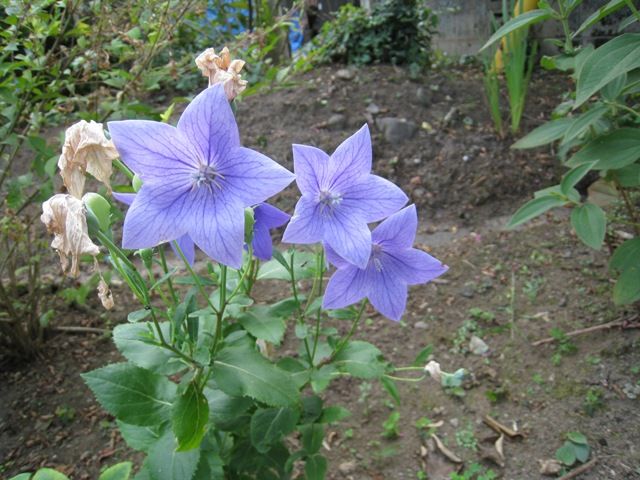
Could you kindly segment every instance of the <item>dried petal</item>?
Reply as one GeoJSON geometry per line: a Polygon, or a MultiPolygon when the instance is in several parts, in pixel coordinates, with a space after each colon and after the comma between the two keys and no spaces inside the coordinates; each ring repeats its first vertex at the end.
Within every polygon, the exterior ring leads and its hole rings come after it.
{"type": "Polygon", "coordinates": [[[431,377],[431,378],[439,383],[441,382],[441,371],[440,364],[434,360],[430,360],[424,368],[424,371],[428,373],[431,377]]]}
{"type": "Polygon", "coordinates": [[[58,164],[63,181],[69,193],[78,198],[82,197],[85,181],[85,172],[89,173],[110,189],[110,177],[112,173],[112,161],[119,156],[114,144],[105,137],[102,124],[91,121],[87,122],[83,120],[73,125],[66,130],[62,154],[58,160],[58,164]]]}
{"type": "Polygon", "coordinates": [[[223,83],[226,96],[231,101],[246,88],[248,82],[241,79],[240,73],[245,64],[243,60],[236,59],[232,61],[228,48],[224,47],[218,56],[213,48],[208,48],[196,58],[196,64],[201,71],[203,76],[209,78],[209,87],[218,83],[223,83]]]}
{"type": "Polygon", "coordinates": [[[50,245],[58,252],[63,272],[77,278],[79,271],[79,257],[84,254],[96,256],[99,252],[98,246],[93,243],[88,235],[88,230],[83,203],[72,195],[64,194],[58,194],[43,203],[43,213],[40,220],[46,225],[48,232],[54,234],[54,239],[50,245]],[[72,264],[69,266],[69,256],[72,264]]]}
{"type": "Polygon", "coordinates": [[[114,302],[111,290],[110,290],[108,285],[102,277],[98,285],[98,295],[102,304],[105,309],[110,310],[114,307],[114,302]]]}

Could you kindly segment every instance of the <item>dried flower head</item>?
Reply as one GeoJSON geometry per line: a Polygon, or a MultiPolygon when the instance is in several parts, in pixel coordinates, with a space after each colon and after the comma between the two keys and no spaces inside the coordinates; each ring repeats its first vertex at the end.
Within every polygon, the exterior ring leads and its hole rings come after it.
{"type": "Polygon", "coordinates": [[[63,272],[77,278],[79,271],[79,257],[85,253],[95,257],[99,252],[99,248],[91,240],[88,235],[88,231],[83,202],[69,194],[58,194],[43,203],[43,213],[40,220],[46,225],[48,232],[54,234],[54,239],[50,245],[58,252],[63,272]],[[71,261],[69,266],[69,256],[71,261]]]}
{"type": "Polygon", "coordinates": [[[115,306],[112,293],[108,285],[103,278],[101,278],[98,287],[98,295],[102,304],[105,309],[110,310],[115,306]]]}
{"type": "Polygon", "coordinates": [[[98,180],[106,185],[110,189],[110,177],[112,173],[112,161],[119,156],[113,143],[105,137],[102,124],[91,121],[87,122],[83,120],[73,125],[67,129],[61,156],[58,161],[58,166],[65,185],[69,193],[77,198],[81,198],[85,182],[85,172],[89,173],[98,180]]]}
{"type": "Polygon", "coordinates": [[[241,71],[245,64],[243,60],[236,59],[232,61],[228,48],[224,47],[218,56],[213,48],[208,48],[197,57],[195,61],[203,76],[207,77],[209,81],[209,86],[222,82],[225,93],[229,101],[233,100],[235,97],[245,89],[248,82],[241,79],[241,71]]]}

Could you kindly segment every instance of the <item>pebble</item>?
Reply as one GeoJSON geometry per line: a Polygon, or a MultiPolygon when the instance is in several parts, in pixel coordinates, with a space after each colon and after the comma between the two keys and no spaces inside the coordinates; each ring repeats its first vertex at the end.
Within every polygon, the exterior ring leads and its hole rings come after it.
{"type": "Polygon", "coordinates": [[[418,128],[417,124],[403,118],[387,117],[377,119],[376,123],[378,127],[384,134],[386,140],[391,143],[401,143],[412,138],[416,132],[418,128]]]}
{"type": "Polygon", "coordinates": [[[480,338],[474,335],[470,338],[469,347],[470,352],[476,355],[482,355],[486,354],[489,350],[488,345],[480,338]]]}
{"type": "Polygon", "coordinates": [[[337,78],[341,79],[342,80],[351,80],[355,77],[355,73],[353,70],[345,68],[346,69],[341,69],[337,70],[335,74],[337,78]]]}
{"type": "Polygon", "coordinates": [[[371,114],[374,115],[376,115],[380,113],[380,107],[374,103],[370,103],[366,108],[366,111],[371,114]]]}
{"type": "Polygon", "coordinates": [[[344,475],[349,475],[355,472],[357,467],[355,462],[353,461],[347,461],[349,462],[344,462],[342,463],[338,466],[338,470],[344,475]]]}
{"type": "Polygon", "coordinates": [[[455,418],[451,418],[449,421],[450,425],[455,428],[457,428],[459,425],[459,419],[455,418]]]}
{"type": "Polygon", "coordinates": [[[419,321],[414,324],[414,328],[419,329],[426,329],[428,328],[428,324],[426,322],[422,321],[419,321]]]}
{"type": "Polygon", "coordinates": [[[471,285],[467,284],[463,286],[463,288],[459,291],[460,295],[466,298],[473,298],[475,293],[475,288],[471,285]]]}
{"type": "Polygon", "coordinates": [[[427,107],[430,106],[431,102],[431,90],[428,90],[423,87],[419,87],[416,92],[416,99],[420,105],[427,107]]]}
{"type": "Polygon", "coordinates": [[[331,130],[340,130],[345,128],[347,123],[347,117],[343,114],[338,113],[331,116],[327,122],[327,127],[331,130]]]}

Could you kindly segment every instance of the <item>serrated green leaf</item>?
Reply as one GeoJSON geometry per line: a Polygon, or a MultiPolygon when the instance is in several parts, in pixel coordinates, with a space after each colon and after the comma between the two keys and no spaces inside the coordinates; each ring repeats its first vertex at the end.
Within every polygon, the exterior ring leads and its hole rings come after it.
{"type": "Polygon", "coordinates": [[[562,118],[561,119],[553,120],[538,127],[512,145],[511,148],[516,149],[528,149],[537,147],[548,144],[563,137],[574,121],[572,118],[562,118]]]}
{"type": "MultiPolygon", "coordinates": [[[[116,346],[125,358],[136,365],[159,374],[172,375],[185,368],[184,364],[180,362],[176,354],[158,345],[159,341],[155,333],[155,326],[150,322],[119,324],[113,329],[113,339],[116,346]]],[[[161,322],[160,327],[166,340],[170,335],[170,326],[168,322],[161,322]]]]}
{"type": "Polygon", "coordinates": [[[613,300],[616,305],[623,305],[632,303],[636,301],[640,300],[640,267],[636,265],[626,267],[621,274],[616,283],[613,290],[613,300]]]}
{"type": "Polygon", "coordinates": [[[433,350],[433,345],[429,344],[420,351],[412,364],[412,366],[424,366],[426,363],[428,357],[432,354],[433,350]]]}
{"type": "Polygon", "coordinates": [[[247,411],[254,403],[249,397],[234,397],[230,396],[216,388],[204,387],[203,392],[208,401],[210,418],[217,430],[228,431],[235,429],[239,424],[248,423],[250,415],[247,411]]]}
{"type": "Polygon", "coordinates": [[[279,345],[284,335],[286,328],[285,322],[282,318],[270,315],[270,308],[265,306],[258,306],[252,308],[238,317],[238,322],[255,338],[264,340],[274,344],[279,345]]]}
{"type": "Polygon", "coordinates": [[[334,378],[334,374],[336,371],[336,366],[333,364],[327,364],[318,369],[314,369],[311,371],[310,378],[311,385],[314,393],[319,393],[326,389],[330,382],[334,378]]]}
{"type": "Polygon", "coordinates": [[[400,397],[399,392],[395,383],[393,380],[384,376],[380,379],[382,384],[385,389],[393,399],[398,406],[400,405],[400,397]]]}
{"type": "Polygon", "coordinates": [[[151,480],[191,480],[198,466],[200,455],[200,449],[194,449],[184,452],[178,452],[173,432],[169,431],[150,449],[146,463],[151,480]]]}
{"type": "Polygon", "coordinates": [[[640,236],[632,239],[627,240],[616,249],[609,262],[609,269],[623,271],[630,266],[636,266],[640,267],[640,236]]]}
{"type": "Polygon", "coordinates": [[[585,61],[580,71],[577,82],[575,108],[579,107],[598,91],[613,80],[623,74],[640,67],[640,34],[625,33],[613,39],[596,49],[585,61]]]}
{"type": "Polygon", "coordinates": [[[303,450],[309,455],[317,453],[321,449],[324,436],[324,426],[319,423],[313,423],[300,426],[299,429],[301,433],[303,450]]]}
{"type": "Polygon", "coordinates": [[[561,143],[566,143],[576,138],[586,131],[589,127],[597,122],[608,111],[608,107],[604,105],[599,105],[591,108],[573,120],[569,127],[565,132],[561,143]]]}
{"type": "Polygon", "coordinates": [[[539,10],[532,10],[512,18],[498,29],[483,46],[480,50],[480,52],[510,33],[515,31],[535,24],[551,18],[551,13],[545,10],[537,9],[539,10]]]}
{"type": "Polygon", "coordinates": [[[588,441],[585,435],[579,432],[568,432],[566,436],[567,436],[567,439],[576,444],[581,444],[588,445],[588,441]]]}
{"type": "Polygon", "coordinates": [[[291,357],[285,357],[278,361],[277,365],[280,369],[284,370],[290,374],[291,380],[295,384],[298,389],[302,388],[309,380],[309,372],[305,366],[299,361],[291,357]]]}
{"type": "Polygon", "coordinates": [[[299,395],[298,391],[287,372],[278,368],[253,349],[244,345],[223,348],[216,357],[212,369],[212,377],[220,389],[231,396],[249,396],[271,406],[288,406],[298,401],[299,395]]]}
{"type": "Polygon", "coordinates": [[[556,459],[563,464],[567,466],[571,466],[575,463],[576,459],[575,451],[573,445],[569,442],[565,442],[563,446],[559,448],[556,452],[556,459]]]}
{"type": "Polygon", "coordinates": [[[513,228],[530,220],[553,208],[564,205],[566,201],[556,196],[544,196],[542,197],[534,198],[521,207],[513,216],[507,224],[505,228],[513,228]]]}
{"type": "Polygon", "coordinates": [[[83,374],[82,377],[93,392],[100,404],[110,413],[123,422],[140,426],[152,426],[170,419],[172,402],[176,393],[176,385],[172,383],[165,377],[127,363],[114,364],[83,374]]]}
{"type": "Polygon", "coordinates": [[[199,447],[202,440],[206,432],[209,418],[209,408],[207,399],[192,381],[187,387],[183,394],[178,397],[174,404],[172,415],[172,425],[174,433],[178,442],[178,447],[177,451],[187,451],[199,447]]]}
{"type": "Polygon", "coordinates": [[[331,406],[324,409],[319,421],[321,423],[335,423],[341,420],[350,416],[351,412],[343,407],[337,406],[331,406]]]}
{"type": "Polygon", "coordinates": [[[117,425],[121,435],[129,447],[136,450],[142,451],[146,453],[150,448],[153,445],[158,441],[161,436],[161,426],[147,426],[145,427],[128,424],[119,420],[116,420],[117,425]]]}
{"type": "Polygon", "coordinates": [[[303,424],[315,422],[319,418],[322,413],[323,401],[319,396],[315,395],[311,395],[303,398],[302,401],[302,414],[299,423],[303,424]]]}
{"type": "Polygon", "coordinates": [[[32,480],[70,480],[67,476],[53,469],[49,468],[43,468],[38,470],[32,478],[32,480]]]}
{"type": "Polygon", "coordinates": [[[98,480],[129,480],[133,465],[132,462],[121,462],[110,467],[101,473],[98,480]]]}
{"type": "Polygon", "coordinates": [[[598,206],[592,203],[587,203],[574,208],[571,213],[571,223],[579,238],[588,246],[597,250],[601,248],[606,232],[606,216],[603,210],[598,206]]]}
{"type": "Polygon", "coordinates": [[[289,407],[281,407],[279,408],[257,409],[251,418],[250,427],[250,436],[252,444],[258,452],[265,453],[270,450],[271,446],[293,431],[294,430],[299,417],[298,411],[289,407]]]}
{"type": "Polygon", "coordinates": [[[305,464],[305,474],[307,480],[324,480],[326,475],[327,467],[327,462],[326,458],[321,455],[316,454],[307,458],[305,464]]]}
{"type": "Polygon", "coordinates": [[[135,323],[143,320],[148,317],[151,313],[151,309],[142,309],[140,310],[134,311],[129,313],[127,317],[128,322],[133,323],[135,323]]]}
{"type": "Polygon", "coordinates": [[[280,254],[280,256],[269,261],[261,265],[257,277],[258,280],[267,279],[290,280],[290,273],[287,269],[291,262],[291,257],[293,254],[293,260],[294,272],[296,280],[313,277],[315,267],[315,254],[308,252],[300,252],[291,250],[280,254]],[[284,261],[287,267],[283,266],[284,261]]]}
{"type": "Polygon", "coordinates": [[[595,170],[618,169],[631,164],[640,159],[640,129],[632,128],[622,128],[605,135],[600,136],[591,141],[575,154],[566,162],[567,166],[572,167],[585,163],[594,161],[598,161],[594,168],[595,170]]]}
{"type": "Polygon", "coordinates": [[[368,342],[360,341],[351,341],[334,357],[334,363],[339,369],[356,377],[368,379],[381,377],[384,372],[384,367],[379,358],[381,354],[380,350],[368,342]]]}

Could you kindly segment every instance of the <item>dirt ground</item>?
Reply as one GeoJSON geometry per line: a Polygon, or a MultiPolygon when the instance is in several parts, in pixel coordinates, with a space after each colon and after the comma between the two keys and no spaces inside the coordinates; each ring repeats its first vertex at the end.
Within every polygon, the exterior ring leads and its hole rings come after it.
{"type": "MultiPolygon", "coordinates": [[[[330,458],[329,478],[363,480],[396,479],[449,479],[452,472],[471,468],[474,463],[506,480],[541,479],[539,460],[552,459],[569,431],[585,434],[595,462],[579,479],[640,479],[640,330],[615,328],[533,347],[532,342],[549,337],[554,326],[565,332],[614,321],[637,318],[637,310],[615,308],[609,300],[611,284],[607,269],[608,253],[588,250],[569,232],[564,212],[547,216],[514,232],[502,230],[507,217],[538,188],[552,184],[560,172],[548,149],[521,153],[510,149],[513,139],[496,139],[486,110],[479,71],[472,67],[439,68],[418,81],[409,80],[406,70],[376,66],[339,73],[337,67],[316,70],[297,79],[294,85],[246,99],[237,108],[242,140],[292,169],[291,143],[307,143],[330,151],[367,121],[370,125],[374,148],[374,171],[400,185],[418,207],[421,220],[418,243],[451,267],[439,281],[412,288],[406,316],[399,325],[370,312],[357,335],[379,346],[388,360],[397,366],[410,365],[425,346],[432,345],[432,356],[448,373],[463,367],[469,372],[461,398],[453,395],[431,379],[398,383],[402,403],[397,407],[378,384],[343,378],[326,393],[326,402],[347,406],[353,415],[329,431],[324,453],[330,458]],[[388,117],[405,118],[417,127],[411,139],[392,139],[380,127],[388,117]],[[519,435],[503,439],[504,460],[499,458],[494,445],[498,436],[482,421],[487,414],[519,435]],[[464,463],[450,461],[435,446],[427,428],[415,426],[422,417],[428,418],[438,439],[464,463]],[[383,424],[394,410],[400,413],[397,438],[385,438],[383,424]],[[484,340],[489,350],[481,356],[468,351],[472,334],[484,340]]],[[[53,333],[40,357],[29,364],[0,363],[0,478],[45,465],[62,469],[74,479],[93,479],[105,465],[141,457],[127,449],[117,432],[113,418],[102,411],[78,375],[119,358],[107,335],[53,333]]],[[[127,311],[137,308],[125,292],[116,290],[117,311],[104,314],[93,297],[82,307],[70,306],[59,300],[55,324],[109,328],[125,319],[127,311]]],[[[568,86],[564,78],[535,74],[522,127],[525,132],[543,122],[568,86]]],[[[275,201],[290,212],[297,194],[291,187],[275,201]]],[[[334,319],[336,328],[346,327],[334,319]]]]}

